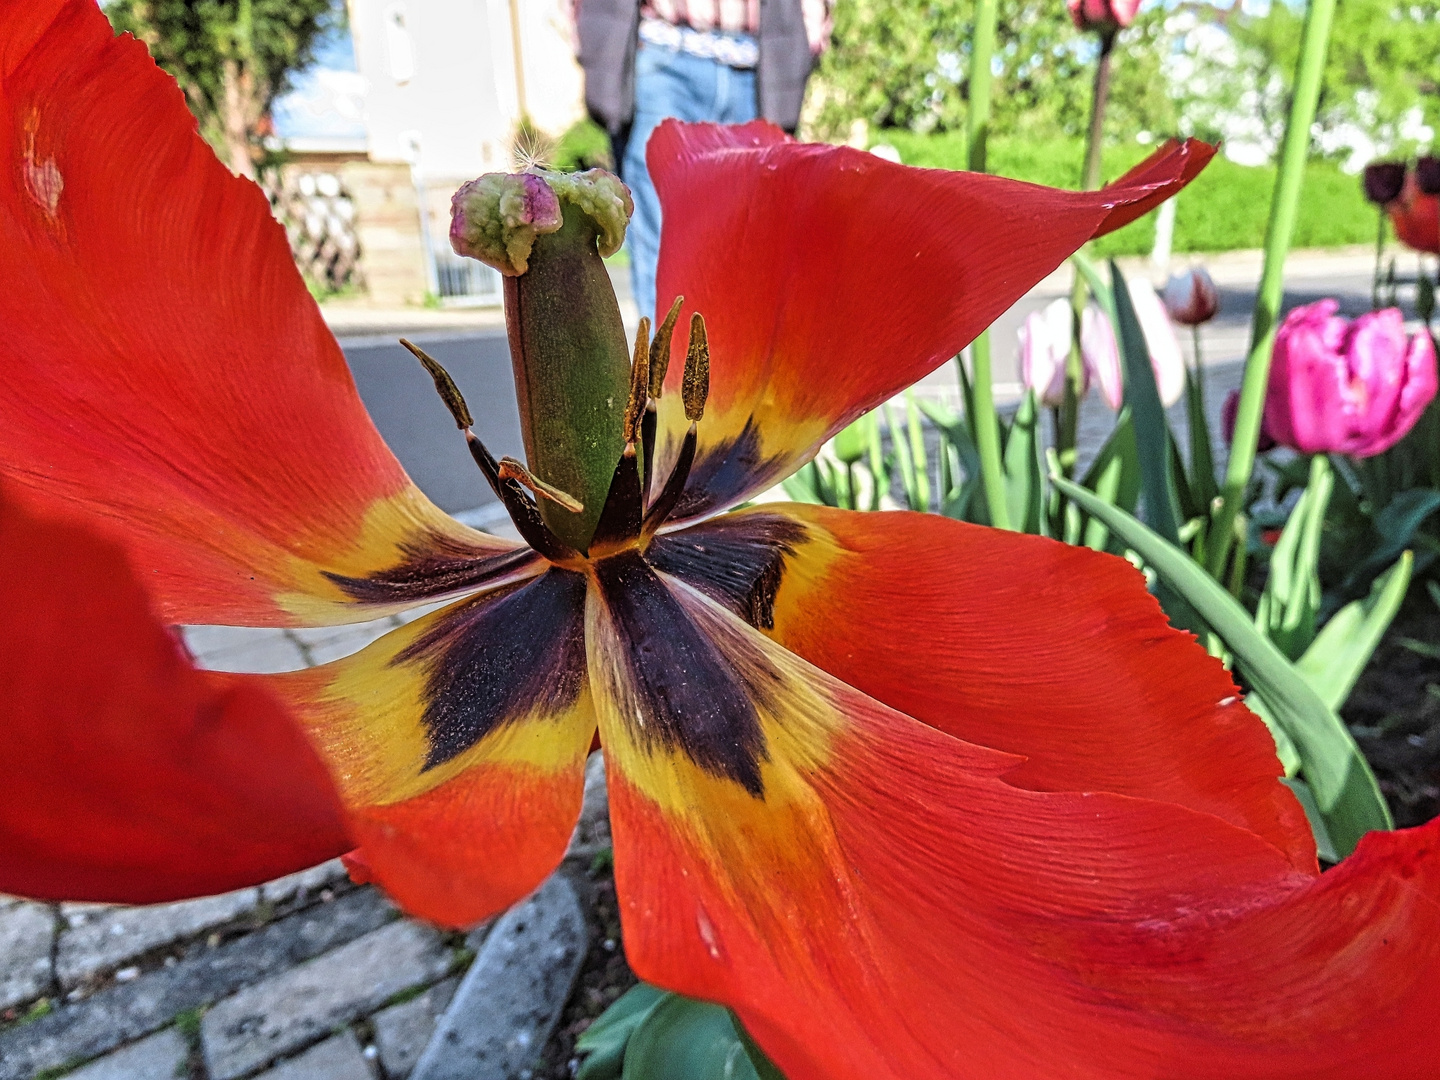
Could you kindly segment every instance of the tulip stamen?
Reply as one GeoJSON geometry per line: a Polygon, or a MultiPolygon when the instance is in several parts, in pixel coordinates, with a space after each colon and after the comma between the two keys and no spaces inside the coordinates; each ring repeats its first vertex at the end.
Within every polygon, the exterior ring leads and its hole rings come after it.
{"type": "Polygon", "coordinates": [[[707,334],[703,317],[697,312],[692,315],[689,340],[682,385],[682,396],[686,417],[693,422],[698,422],[702,417],[709,389],[710,358],[707,334]]]}
{"type": "Polygon", "coordinates": [[[498,460],[498,475],[502,480],[513,479],[528,489],[538,498],[545,498],[573,513],[582,513],[584,509],[583,503],[562,490],[534,476],[523,464],[513,457],[505,456],[498,460]]]}
{"type": "Polygon", "coordinates": [[[437,361],[407,339],[400,338],[399,342],[418,359],[432,378],[437,392],[454,419],[459,429],[466,430],[473,427],[473,420],[463,396],[446,369],[437,361]]]}
{"type": "Polygon", "coordinates": [[[641,439],[642,422],[648,403],[648,392],[650,384],[650,344],[649,339],[650,321],[648,317],[641,317],[635,338],[629,394],[622,420],[624,436],[627,444],[632,447],[641,439]]]}
{"type": "Polygon", "coordinates": [[[431,376],[437,391],[464,436],[470,453],[498,499],[502,502],[521,537],[534,551],[552,562],[569,562],[579,559],[579,553],[555,535],[545,523],[534,500],[524,492],[526,488],[574,512],[582,512],[583,506],[570,495],[536,478],[519,461],[506,457],[503,464],[497,461],[472,430],[473,418],[463,397],[453,379],[442,365],[408,340],[399,340],[417,358],[431,376]]]}
{"type": "Polygon", "coordinates": [[[649,398],[658,399],[662,396],[664,383],[670,360],[670,350],[674,329],[677,323],[684,296],[676,296],[665,318],[657,329],[650,350],[649,389],[649,398]]]}

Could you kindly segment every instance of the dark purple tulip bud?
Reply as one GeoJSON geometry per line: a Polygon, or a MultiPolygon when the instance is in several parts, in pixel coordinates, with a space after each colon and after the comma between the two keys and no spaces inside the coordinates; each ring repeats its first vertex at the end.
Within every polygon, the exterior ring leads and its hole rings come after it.
{"type": "MultiPolygon", "coordinates": [[[[1227,396],[1222,406],[1221,415],[1222,432],[1227,446],[1232,444],[1238,411],[1240,392],[1233,389],[1227,396]]],[[[1278,445],[1268,432],[1263,414],[1257,446],[1257,452],[1266,452],[1278,445]]]]}
{"type": "Polygon", "coordinates": [[[1219,297],[1217,288],[1207,271],[1202,267],[1192,267],[1184,272],[1173,276],[1167,284],[1163,294],[1163,300],[1170,317],[1177,323],[1189,326],[1201,324],[1214,317],[1219,309],[1219,297]]]}
{"type": "Polygon", "coordinates": [[[1418,187],[1422,193],[1430,195],[1440,194],[1440,157],[1431,156],[1427,155],[1419,158],[1416,163],[1414,170],[1418,187]]]}
{"type": "Polygon", "coordinates": [[[1366,198],[1377,205],[1385,205],[1395,200],[1400,194],[1405,180],[1405,165],[1394,162],[1375,162],[1366,166],[1363,172],[1363,185],[1366,198]]]}

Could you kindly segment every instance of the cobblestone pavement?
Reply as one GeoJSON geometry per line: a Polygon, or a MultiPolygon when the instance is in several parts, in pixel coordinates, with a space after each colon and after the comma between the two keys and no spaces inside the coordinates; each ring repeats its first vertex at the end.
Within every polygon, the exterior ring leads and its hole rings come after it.
{"type": "MultiPolygon", "coordinates": [[[[0,1080],[46,1080],[63,1075],[79,1080],[240,1080],[401,1080],[413,1069],[485,934],[444,934],[425,924],[405,918],[374,888],[353,886],[337,860],[258,887],[183,903],[138,908],[89,904],[42,904],[0,897],[0,1080]]],[[[269,672],[300,669],[353,653],[422,611],[365,624],[316,630],[268,630],[215,627],[185,627],[184,639],[199,664],[212,669],[269,672]]],[[[587,782],[587,808],[570,859],[584,865],[608,839],[598,755],[587,782]]]]}

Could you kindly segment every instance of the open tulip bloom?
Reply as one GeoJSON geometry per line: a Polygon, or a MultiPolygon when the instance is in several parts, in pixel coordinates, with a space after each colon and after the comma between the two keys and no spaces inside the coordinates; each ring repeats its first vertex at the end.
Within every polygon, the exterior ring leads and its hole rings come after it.
{"type": "Polygon", "coordinates": [[[1306,453],[1340,453],[1362,458],[1376,455],[1392,447],[1412,429],[1437,393],[1437,365],[1434,345],[1428,330],[1407,334],[1399,308],[1368,312],[1352,321],[1337,315],[1339,301],[1327,299],[1291,310],[1277,332],[1263,419],[1265,432],[1278,443],[1306,453]]]}
{"type": "Polygon", "coordinates": [[[728,1004],[789,1078],[1417,1077],[1431,1074],[1440,1008],[1440,870],[1436,827],[1373,835],[1322,878],[1303,810],[1281,781],[1273,744],[1220,665],[1172,628],[1127,562],[1083,549],[929,516],[772,504],[732,510],[806,460],[843,425],[950,357],[1081,244],[1170,196],[1210,157],[1210,147],[1175,144],[1104,191],[1072,194],[974,174],[909,169],[842,147],[796,145],[772,127],[661,126],[648,151],[665,212],[659,291],[683,299],[679,320],[636,342],[633,369],[596,247],[612,247],[625,192],[608,177],[494,177],[463,193],[458,238],[499,253],[531,470],[489,457],[444,371],[429,365],[470,450],[529,543],[514,544],[461,527],[422,497],[377,435],[259,189],[228,174],[198,137],[178,89],[86,0],[6,4],[0,14],[0,299],[7,329],[0,401],[0,732],[0,890],[39,897],[150,903],[239,887],[348,851],[350,865],[419,917],[466,926],[523,897],[560,861],[580,808],[583,767],[597,731],[605,752],[626,952],[638,975],[675,991],[728,1004]],[[356,655],[302,672],[251,677],[193,670],[159,622],[295,626],[363,620],[450,598],[356,655]]]}

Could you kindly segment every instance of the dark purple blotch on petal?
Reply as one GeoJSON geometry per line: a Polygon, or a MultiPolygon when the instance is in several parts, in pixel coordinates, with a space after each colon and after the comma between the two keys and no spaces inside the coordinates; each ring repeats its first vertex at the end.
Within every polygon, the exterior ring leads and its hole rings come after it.
{"type": "Polygon", "coordinates": [[[766,700],[762,660],[750,666],[756,670],[741,672],[715,645],[708,630],[700,627],[666,584],[635,550],[596,562],[594,570],[600,593],[622,646],[621,654],[631,706],[640,714],[633,721],[633,737],[642,745],[658,745],[683,752],[702,770],[735,781],[756,797],[764,796],[759,766],[767,757],[757,706],[766,700]]]}
{"type": "Polygon", "coordinates": [[[494,730],[534,714],[553,715],[569,709],[578,698],[585,680],[586,664],[584,632],[585,576],[553,567],[539,577],[502,594],[484,595],[464,604],[396,656],[392,664],[428,664],[423,720],[430,745],[424,768],[433,768],[465,752],[494,730]]]}
{"type": "Polygon", "coordinates": [[[528,565],[540,565],[541,561],[533,550],[524,547],[497,554],[484,555],[444,534],[433,532],[401,548],[404,558],[400,563],[362,577],[351,577],[326,571],[323,575],[354,600],[370,604],[410,603],[471,590],[514,573],[523,572],[528,565]]]}
{"type": "Polygon", "coordinates": [[[722,517],[673,533],[658,535],[647,550],[646,559],[656,570],[672,575],[699,590],[757,629],[774,629],[774,600],[782,580],[786,560],[805,538],[805,526],[783,516],[749,512],[741,516],[722,517]]]}

